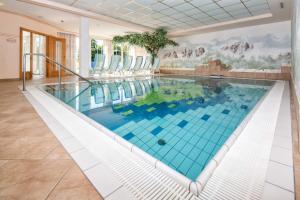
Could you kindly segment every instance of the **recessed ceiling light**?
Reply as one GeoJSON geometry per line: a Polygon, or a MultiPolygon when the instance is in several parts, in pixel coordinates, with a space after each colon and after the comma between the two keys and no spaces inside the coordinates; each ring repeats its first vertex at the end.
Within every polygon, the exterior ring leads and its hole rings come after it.
{"type": "Polygon", "coordinates": [[[59,21],[62,23],[64,23],[64,20],[59,21]]]}

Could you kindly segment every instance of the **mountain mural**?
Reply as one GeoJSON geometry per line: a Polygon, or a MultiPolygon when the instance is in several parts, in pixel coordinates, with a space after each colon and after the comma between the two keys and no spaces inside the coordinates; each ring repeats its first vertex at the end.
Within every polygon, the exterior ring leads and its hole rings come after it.
{"type": "Polygon", "coordinates": [[[191,36],[187,37],[175,38],[179,45],[178,47],[165,48],[160,53],[160,57],[162,61],[162,67],[175,68],[192,68],[202,64],[206,64],[210,60],[219,59],[230,68],[235,69],[276,69],[280,68],[282,64],[287,64],[291,62],[291,47],[290,22],[279,22],[281,23],[276,23],[229,30],[220,32],[216,32],[212,34],[204,34],[191,36]]]}

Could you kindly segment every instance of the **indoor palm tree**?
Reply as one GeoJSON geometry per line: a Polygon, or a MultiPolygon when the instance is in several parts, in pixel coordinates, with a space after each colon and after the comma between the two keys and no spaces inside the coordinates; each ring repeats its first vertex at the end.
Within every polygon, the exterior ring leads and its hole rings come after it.
{"type": "Polygon", "coordinates": [[[169,45],[173,46],[177,46],[178,44],[174,41],[167,38],[167,32],[164,28],[160,28],[155,30],[155,31],[151,33],[147,32],[141,33],[132,33],[122,36],[116,36],[113,38],[113,42],[116,43],[123,43],[127,42],[131,45],[135,45],[144,48],[151,55],[152,59],[152,65],[155,57],[157,57],[159,50],[164,48],[169,45]]]}

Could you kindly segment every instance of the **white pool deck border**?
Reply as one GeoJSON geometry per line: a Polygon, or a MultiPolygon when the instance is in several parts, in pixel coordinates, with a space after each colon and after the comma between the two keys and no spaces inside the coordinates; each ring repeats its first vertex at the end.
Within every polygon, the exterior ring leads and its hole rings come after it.
{"type": "MultiPolygon", "coordinates": [[[[36,88],[36,86],[29,86],[25,95],[49,127],[102,196],[106,199],[113,199],[118,197],[124,199],[151,199],[149,195],[153,192],[153,188],[160,186],[155,199],[167,199],[171,197],[177,199],[199,199],[208,199],[214,195],[221,194],[234,199],[238,196],[227,196],[233,192],[215,188],[211,189],[211,184],[222,181],[222,176],[215,177],[214,171],[222,173],[229,169],[226,165],[227,154],[234,154],[243,160],[243,149],[237,147],[239,142],[243,144],[242,136],[248,139],[253,140],[261,146],[268,145],[264,150],[264,157],[259,157],[257,162],[265,161],[264,168],[260,168],[259,174],[252,174],[252,176],[258,175],[264,177],[259,181],[266,184],[264,192],[260,184],[254,196],[262,196],[266,199],[277,190],[281,194],[292,196],[294,191],[289,180],[289,186],[283,186],[271,173],[280,161],[292,164],[281,157],[282,153],[278,147],[271,148],[275,130],[281,130],[276,127],[278,114],[283,106],[282,100],[286,95],[281,96],[288,90],[288,83],[281,81],[277,81],[273,87],[262,101],[242,123],[232,135],[226,143],[198,177],[196,182],[192,182],[182,175],[123,139],[116,134],[112,134],[109,130],[83,115],[79,116],[77,112],[67,107],[63,104],[36,88]],[[132,162],[140,168],[141,174],[137,175],[133,174],[121,175],[127,172],[118,172],[118,170],[128,168],[129,172],[133,166],[127,166],[126,161],[132,165],[132,162]],[[247,136],[249,129],[256,132],[261,135],[260,138],[264,139],[264,143],[258,141],[254,138],[247,136]],[[143,182],[141,178],[147,180],[150,185],[145,185],[142,190],[138,188],[139,182],[143,182]],[[130,183],[132,179],[127,176],[136,176],[135,183],[130,183]],[[268,124],[262,124],[263,118],[268,120],[268,124]],[[272,160],[268,163],[266,159],[271,157],[272,160]],[[141,155],[147,162],[140,158],[141,155]],[[120,167],[120,162],[125,164],[120,167]],[[158,177],[153,177],[154,173],[158,177]],[[128,150],[135,153],[129,153],[128,150]],[[85,120],[81,119],[84,116],[85,120]],[[268,164],[270,169],[267,169],[268,164]],[[117,144],[116,141],[122,145],[117,144]]],[[[275,135],[274,142],[280,143],[280,136],[275,135]]],[[[249,191],[253,193],[253,188],[245,184],[249,191]]],[[[227,173],[223,180],[226,180],[231,175],[227,173]]],[[[287,119],[281,129],[289,124],[287,119]]],[[[285,104],[284,114],[288,114],[285,104]]],[[[291,149],[290,143],[285,146],[291,149]]],[[[231,170],[242,170],[236,167],[231,170]]],[[[245,159],[245,163],[250,160],[245,159]]],[[[291,140],[291,131],[289,137],[291,140]]],[[[287,163],[280,163],[286,165],[287,163]]]]}

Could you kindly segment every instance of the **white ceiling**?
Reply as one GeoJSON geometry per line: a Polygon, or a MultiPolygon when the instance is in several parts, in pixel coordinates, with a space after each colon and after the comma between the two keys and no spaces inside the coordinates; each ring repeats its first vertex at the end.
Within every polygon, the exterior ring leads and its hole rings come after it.
{"type": "Polygon", "coordinates": [[[119,19],[128,21],[153,28],[164,27],[171,31],[197,27],[232,20],[259,15],[271,12],[269,4],[267,0],[51,0],[61,3],[76,7],[82,9],[105,15],[119,19]]]}
{"type": "Polygon", "coordinates": [[[159,27],[166,27],[172,35],[181,35],[218,30],[219,29],[234,28],[242,26],[281,21],[290,19],[291,3],[292,0],[0,0],[5,5],[0,7],[1,8],[40,19],[71,32],[78,32],[80,15],[86,15],[91,18],[91,34],[110,38],[115,35],[123,34],[125,32],[129,32],[150,30],[159,27]],[[263,16],[269,12],[269,17],[265,19],[256,17],[263,16]],[[280,2],[284,2],[284,8],[280,9],[280,2]],[[64,23],[59,22],[63,19],[64,23]]]}
{"type": "MultiPolygon", "coordinates": [[[[15,13],[29,17],[56,27],[61,30],[66,32],[79,33],[80,16],[72,13],[59,10],[31,4],[14,0],[0,0],[3,4],[0,8],[0,10],[7,11],[15,13]],[[62,24],[61,20],[65,21],[62,24]]],[[[131,28],[127,26],[124,26],[99,20],[90,17],[90,35],[95,36],[99,38],[111,38],[115,35],[123,34],[126,32],[139,32],[140,30],[136,28],[131,28]]]]}

